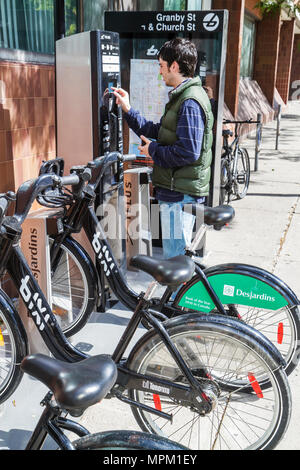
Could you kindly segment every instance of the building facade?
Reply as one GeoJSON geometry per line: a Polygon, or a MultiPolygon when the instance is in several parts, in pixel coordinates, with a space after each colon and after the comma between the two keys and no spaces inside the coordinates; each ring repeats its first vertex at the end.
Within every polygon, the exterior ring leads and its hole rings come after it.
{"type": "Polygon", "coordinates": [[[104,11],[130,10],[134,11],[157,10],[194,10],[225,9],[229,10],[229,23],[227,53],[225,98],[225,115],[237,118],[256,118],[257,113],[262,113],[265,121],[272,119],[279,103],[285,105],[289,99],[300,99],[300,37],[299,18],[291,18],[285,12],[263,15],[255,6],[258,0],[121,0],[12,0],[1,0],[0,17],[0,191],[16,190],[22,182],[38,175],[41,162],[56,157],[55,106],[55,66],[54,43],[58,34],[68,35],[83,31],[104,28],[104,11]]]}

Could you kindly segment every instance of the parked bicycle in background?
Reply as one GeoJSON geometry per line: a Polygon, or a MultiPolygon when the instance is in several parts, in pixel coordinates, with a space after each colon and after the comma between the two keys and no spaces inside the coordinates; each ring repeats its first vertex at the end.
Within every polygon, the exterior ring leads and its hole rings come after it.
{"type": "Polygon", "coordinates": [[[247,149],[240,147],[240,140],[239,129],[242,124],[252,124],[255,122],[251,119],[246,121],[224,120],[223,124],[235,124],[234,140],[229,145],[229,138],[233,136],[233,132],[229,129],[224,129],[222,133],[223,139],[223,152],[221,158],[221,174],[220,197],[220,204],[227,202],[229,203],[234,197],[237,199],[241,199],[245,197],[247,193],[250,181],[250,161],[247,149]]]}

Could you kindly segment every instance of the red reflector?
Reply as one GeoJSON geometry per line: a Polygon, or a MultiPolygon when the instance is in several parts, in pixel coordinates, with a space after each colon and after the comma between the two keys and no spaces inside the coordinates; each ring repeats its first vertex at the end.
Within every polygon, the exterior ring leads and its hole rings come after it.
{"type": "Polygon", "coordinates": [[[248,374],[248,378],[253,389],[256,394],[259,398],[263,398],[263,394],[259,384],[256,379],[254,375],[250,373],[248,374]]]}
{"type": "Polygon", "coordinates": [[[162,411],[160,396],[156,394],[153,394],[153,398],[155,407],[158,411],[162,411]]]}
{"type": "Polygon", "coordinates": [[[278,324],[277,340],[278,344],[282,344],[283,338],[283,324],[282,322],[278,324]]]}

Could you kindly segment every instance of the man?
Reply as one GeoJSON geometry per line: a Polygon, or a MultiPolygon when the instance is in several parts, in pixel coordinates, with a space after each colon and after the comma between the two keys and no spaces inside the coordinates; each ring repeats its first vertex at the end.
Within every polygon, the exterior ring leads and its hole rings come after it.
{"type": "Polygon", "coordinates": [[[150,156],[154,162],[152,181],[155,189],[155,194],[160,206],[162,233],[163,250],[165,258],[183,254],[185,247],[191,243],[195,217],[188,213],[182,211],[183,205],[191,202],[204,203],[209,193],[209,186],[211,173],[213,116],[209,99],[201,84],[199,77],[193,78],[197,62],[197,51],[195,45],[186,39],[176,38],[164,44],[158,54],[160,73],[166,85],[173,88],[169,94],[169,101],[166,105],[164,114],[158,124],[148,121],[140,115],[138,111],[131,108],[128,93],[120,88],[114,89],[114,93],[125,114],[125,118],[130,128],[142,139],[143,143],[139,148],[142,155],[150,156]]]}

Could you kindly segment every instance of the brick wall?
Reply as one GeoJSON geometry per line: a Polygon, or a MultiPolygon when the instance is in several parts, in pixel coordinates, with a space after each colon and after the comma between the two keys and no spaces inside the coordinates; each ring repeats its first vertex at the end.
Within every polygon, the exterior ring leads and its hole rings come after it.
{"type": "Polygon", "coordinates": [[[256,6],[258,2],[258,0],[245,0],[245,7],[248,13],[249,13],[254,16],[254,17],[256,20],[260,20],[262,19],[262,15],[260,11],[256,6]]]}
{"type": "Polygon", "coordinates": [[[280,33],[280,40],[278,58],[277,72],[276,83],[276,87],[281,97],[285,104],[287,104],[289,96],[290,83],[291,69],[293,47],[292,49],[291,45],[293,44],[294,30],[295,21],[294,20],[288,21],[283,21],[281,26],[280,33]]]}
{"type": "Polygon", "coordinates": [[[300,100],[300,34],[296,34],[294,37],[294,43],[292,61],[291,71],[290,88],[290,94],[289,98],[293,100],[297,100],[296,99],[300,100]]]}
{"type": "Polygon", "coordinates": [[[227,48],[226,67],[225,99],[225,102],[233,116],[236,116],[238,111],[239,91],[240,69],[240,62],[243,32],[245,0],[213,0],[212,7],[214,9],[225,9],[229,10],[228,42],[227,48]]]}
{"type": "Polygon", "coordinates": [[[0,192],[17,189],[21,183],[38,175],[39,168],[42,161],[55,157],[55,76],[54,65],[37,65],[8,62],[0,62],[0,192]]]}
{"type": "Polygon", "coordinates": [[[277,14],[269,14],[264,17],[263,20],[257,23],[257,31],[256,44],[254,68],[254,75],[253,77],[258,83],[269,102],[273,107],[276,83],[279,45],[280,31],[280,15],[276,13],[277,14]]]}

